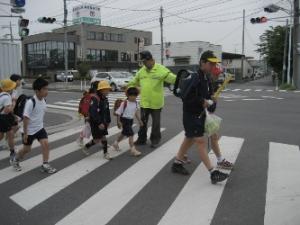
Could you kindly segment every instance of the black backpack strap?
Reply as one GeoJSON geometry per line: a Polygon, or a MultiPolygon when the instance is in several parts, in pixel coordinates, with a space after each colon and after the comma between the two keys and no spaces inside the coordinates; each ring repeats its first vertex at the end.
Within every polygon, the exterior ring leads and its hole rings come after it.
{"type": "Polygon", "coordinates": [[[34,109],[36,105],[36,101],[35,101],[34,97],[31,97],[30,99],[33,103],[33,109],[34,109]]]}

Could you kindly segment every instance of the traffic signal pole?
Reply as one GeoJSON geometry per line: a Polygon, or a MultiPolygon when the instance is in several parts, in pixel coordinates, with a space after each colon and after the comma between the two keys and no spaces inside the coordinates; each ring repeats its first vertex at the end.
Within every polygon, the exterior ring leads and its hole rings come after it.
{"type": "Polygon", "coordinates": [[[64,22],[63,20],[64,24],[64,56],[65,70],[65,74],[64,72],[66,79],[66,86],[68,82],[68,72],[67,74],[68,68],[68,50],[67,33],[67,13],[68,15],[66,0],[62,0],[64,1],[64,22]]]}
{"type": "Polygon", "coordinates": [[[300,51],[298,51],[300,40],[300,34],[299,21],[300,17],[299,8],[300,8],[299,4],[300,4],[299,0],[294,0],[294,42],[293,47],[294,45],[293,58],[293,82],[296,88],[299,89],[300,89],[300,51]]]}
{"type": "Polygon", "coordinates": [[[244,75],[244,67],[245,51],[245,8],[243,11],[243,24],[242,39],[242,51],[241,66],[241,80],[243,79],[244,75]]]}

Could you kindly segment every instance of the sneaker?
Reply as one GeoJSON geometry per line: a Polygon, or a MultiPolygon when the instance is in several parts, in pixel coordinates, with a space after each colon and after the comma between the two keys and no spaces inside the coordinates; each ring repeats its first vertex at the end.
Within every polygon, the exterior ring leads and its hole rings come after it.
{"type": "Polygon", "coordinates": [[[49,163],[44,163],[41,167],[41,172],[46,172],[44,173],[52,174],[58,171],[54,168],[52,167],[51,167],[49,163]]]}
{"type": "Polygon", "coordinates": [[[189,171],[184,168],[183,164],[179,163],[173,163],[172,167],[171,169],[173,173],[178,173],[184,175],[188,175],[190,174],[189,171]]]}
{"type": "Polygon", "coordinates": [[[143,141],[139,139],[138,139],[133,143],[136,145],[146,145],[146,141],[143,141]]]}
{"type": "Polygon", "coordinates": [[[133,147],[130,149],[130,154],[134,156],[140,156],[142,153],[139,151],[135,149],[137,148],[133,147]]]}
{"type": "Polygon", "coordinates": [[[104,153],[104,158],[108,160],[112,160],[113,159],[108,152],[106,153],[104,153]]]}
{"type": "Polygon", "coordinates": [[[217,182],[221,182],[227,179],[229,176],[228,174],[221,172],[218,170],[214,170],[211,174],[210,179],[211,177],[211,182],[212,184],[216,184],[217,182]]]}
{"type": "Polygon", "coordinates": [[[83,139],[79,138],[76,140],[76,143],[81,147],[83,147],[84,144],[83,139]]]}
{"type": "Polygon", "coordinates": [[[11,166],[13,166],[13,161],[16,155],[16,153],[10,154],[10,155],[9,159],[10,157],[9,161],[11,166]]]}
{"type": "Polygon", "coordinates": [[[115,142],[112,144],[112,148],[113,147],[115,151],[120,151],[120,149],[118,143],[119,142],[115,142]]]}
{"type": "Polygon", "coordinates": [[[84,145],[83,145],[81,149],[81,150],[85,155],[89,155],[90,154],[87,147],[84,145]]]}
{"type": "Polygon", "coordinates": [[[13,160],[12,159],[12,164],[13,168],[17,171],[21,171],[22,169],[20,165],[19,166],[19,161],[15,159],[15,156],[13,160]]]}
{"type": "Polygon", "coordinates": [[[234,165],[230,162],[225,159],[223,160],[222,161],[217,163],[217,167],[221,169],[225,169],[229,170],[233,169],[233,167],[234,165]]]}

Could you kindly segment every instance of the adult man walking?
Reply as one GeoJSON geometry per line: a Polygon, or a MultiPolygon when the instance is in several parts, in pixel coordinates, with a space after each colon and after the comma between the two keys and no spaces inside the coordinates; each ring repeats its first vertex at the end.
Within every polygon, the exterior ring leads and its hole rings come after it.
{"type": "Polygon", "coordinates": [[[144,126],[141,127],[138,133],[138,138],[135,143],[137,145],[145,145],[147,140],[147,125],[150,114],[152,118],[152,129],[150,139],[151,143],[151,147],[156,147],[159,143],[161,139],[160,124],[160,120],[161,111],[164,105],[164,82],[175,84],[176,76],[168,69],[162,65],[156,63],[152,56],[151,52],[147,51],[143,51],[140,53],[140,57],[143,62],[144,66],[139,70],[133,80],[129,82],[129,86],[139,86],[141,89],[141,119],[143,122],[144,126]]]}

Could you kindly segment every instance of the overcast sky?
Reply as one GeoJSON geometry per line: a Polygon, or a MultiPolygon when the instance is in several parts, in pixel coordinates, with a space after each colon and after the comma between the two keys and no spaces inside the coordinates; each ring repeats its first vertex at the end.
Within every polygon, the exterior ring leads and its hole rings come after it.
{"type": "MultiPolygon", "coordinates": [[[[290,8],[288,0],[101,0],[78,0],[74,1],[67,1],[69,13],[68,18],[70,25],[72,18],[72,8],[83,3],[95,3],[101,7],[101,14],[102,25],[112,26],[126,28],[146,30],[153,32],[153,44],[160,43],[159,12],[160,5],[164,10],[164,41],[172,42],[185,41],[207,41],[214,44],[222,45],[223,51],[241,53],[242,49],[242,19],[243,9],[246,10],[245,51],[247,56],[259,57],[255,51],[257,42],[259,44],[259,36],[270,26],[285,25],[285,19],[283,18],[270,21],[264,24],[258,24],[254,25],[250,23],[250,17],[266,16],[270,18],[287,16],[282,12],[268,14],[263,11],[264,6],[273,3],[285,8],[290,8]]],[[[26,12],[22,14],[24,18],[30,19],[30,34],[34,34],[52,30],[54,28],[62,26],[57,24],[39,24],[36,19],[43,16],[56,17],[58,21],[62,22],[63,18],[63,0],[26,0],[26,12]]],[[[11,19],[13,24],[17,24],[17,19],[4,18],[0,18],[0,25],[8,25],[11,19]]],[[[0,5],[0,15],[5,15],[9,14],[10,6],[0,5]]],[[[0,37],[2,38],[4,34],[9,33],[9,29],[0,29],[0,37]]],[[[0,3],[9,3],[11,0],[0,0],[0,3]]],[[[17,32],[17,25],[14,29],[15,37],[18,37],[17,32]]]]}

